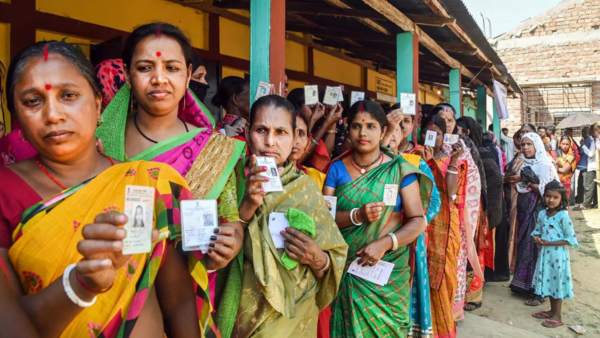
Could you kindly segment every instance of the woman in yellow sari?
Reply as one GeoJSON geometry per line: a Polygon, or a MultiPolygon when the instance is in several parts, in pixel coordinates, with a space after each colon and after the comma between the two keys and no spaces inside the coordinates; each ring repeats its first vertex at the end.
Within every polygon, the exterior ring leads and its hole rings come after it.
{"type": "MultiPolygon", "coordinates": [[[[91,64],[81,52],[68,44],[57,42],[41,42],[23,50],[12,60],[8,75],[8,108],[19,121],[28,140],[38,150],[39,156],[6,167],[0,176],[3,188],[12,183],[13,189],[0,189],[0,234],[13,233],[8,246],[0,248],[2,259],[10,262],[8,269],[12,289],[37,330],[45,337],[163,337],[163,320],[171,330],[171,337],[198,336],[205,333],[212,322],[209,311],[205,311],[208,321],[198,324],[196,313],[205,310],[197,307],[192,286],[194,282],[206,285],[207,272],[190,275],[185,258],[165,242],[170,232],[175,236],[180,234],[179,201],[193,198],[184,179],[168,165],[140,161],[122,164],[97,152],[94,131],[100,119],[101,96],[91,64]],[[152,248],[149,252],[131,255],[122,254],[127,232],[121,227],[128,222],[125,207],[125,188],[132,185],[154,188],[153,238],[138,238],[152,248]],[[12,217],[17,209],[23,214],[20,218],[12,217]],[[27,197],[17,192],[27,192],[27,197]]],[[[197,259],[202,263],[206,260],[199,255],[197,259]]],[[[207,294],[205,303],[210,304],[207,294]]]]}
{"type": "Polygon", "coordinates": [[[561,137],[559,146],[561,151],[560,156],[556,159],[557,169],[558,174],[560,181],[565,187],[567,191],[567,197],[571,196],[570,195],[571,180],[576,168],[577,162],[576,155],[574,149],[574,143],[571,137],[567,135],[561,137]]]}

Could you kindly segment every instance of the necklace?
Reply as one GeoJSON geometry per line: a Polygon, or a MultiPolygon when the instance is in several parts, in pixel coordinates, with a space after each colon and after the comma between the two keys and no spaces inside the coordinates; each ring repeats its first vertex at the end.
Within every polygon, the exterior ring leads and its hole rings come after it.
{"type": "MultiPolygon", "coordinates": [[[[134,124],[137,130],[140,134],[142,136],[149,141],[156,144],[159,142],[150,138],[143,133],[139,127],[137,123],[137,114],[135,114],[134,117],[134,124]]],[[[190,131],[189,130],[187,125],[178,115],[178,118],[183,124],[186,130],[186,133],[190,131]]]]}
{"type": "MultiPolygon", "coordinates": [[[[52,181],[62,189],[64,190],[68,189],[63,184],[50,174],[48,170],[44,167],[40,160],[39,155],[36,155],[35,159],[38,166],[52,181]]],[[[111,166],[114,166],[114,161],[109,157],[105,155],[104,155],[109,161],[111,164],[111,166]]]]}
{"type": "Polygon", "coordinates": [[[380,150],[380,155],[371,163],[366,165],[362,165],[357,163],[354,157],[355,157],[354,153],[352,153],[351,162],[352,166],[358,171],[362,174],[364,174],[366,172],[366,168],[368,168],[374,165],[379,159],[380,156],[381,158],[380,166],[383,162],[383,154],[380,150]]]}

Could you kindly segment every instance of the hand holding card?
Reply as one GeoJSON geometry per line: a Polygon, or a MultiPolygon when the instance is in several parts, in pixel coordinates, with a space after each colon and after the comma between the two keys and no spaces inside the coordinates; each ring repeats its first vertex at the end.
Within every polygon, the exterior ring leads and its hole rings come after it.
{"type": "Polygon", "coordinates": [[[244,199],[252,205],[256,207],[262,205],[264,196],[266,195],[266,193],[262,186],[263,182],[267,181],[268,177],[261,175],[268,170],[266,166],[257,166],[257,159],[256,155],[252,155],[249,162],[248,167],[249,173],[246,182],[246,191],[244,199]]]}
{"type": "Polygon", "coordinates": [[[265,192],[276,192],[283,191],[283,188],[279,174],[278,169],[275,158],[271,157],[257,157],[256,162],[258,166],[266,167],[267,170],[260,174],[268,179],[262,183],[265,192]]]}
{"type": "Polygon", "coordinates": [[[127,235],[123,242],[123,255],[131,254],[150,253],[152,245],[152,235],[154,212],[154,197],[155,189],[151,187],[127,185],[125,196],[125,213],[128,218],[128,222],[123,227],[127,231],[127,235]]]}
{"type": "Polygon", "coordinates": [[[436,142],[437,138],[437,132],[429,130],[427,130],[425,140],[424,145],[432,147],[435,147],[436,142]]]}

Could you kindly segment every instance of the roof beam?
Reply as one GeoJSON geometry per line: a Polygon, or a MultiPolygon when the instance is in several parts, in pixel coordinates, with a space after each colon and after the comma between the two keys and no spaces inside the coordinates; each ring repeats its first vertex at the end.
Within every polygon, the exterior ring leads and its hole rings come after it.
{"type": "Polygon", "coordinates": [[[288,3],[286,9],[288,13],[306,14],[318,16],[328,16],[352,18],[359,18],[377,20],[385,20],[379,13],[371,10],[345,9],[337,8],[333,8],[330,6],[307,6],[306,4],[296,3],[288,3]]]}
{"type": "Polygon", "coordinates": [[[428,16],[413,14],[406,14],[412,21],[418,25],[423,26],[428,26],[443,27],[449,24],[455,23],[456,19],[437,16],[428,16]]]}
{"type": "Polygon", "coordinates": [[[422,44],[446,64],[452,68],[460,69],[462,74],[463,74],[472,80],[472,82],[480,86],[484,86],[483,82],[479,81],[473,73],[453,58],[434,40],[405,15],[395,7],[385,0],[362,0],[368,5],[383,15],[403,30],[407,32],[411,32],[418,35],[420,43],[422,44]]]}
{"type": "Polygon", "coordinates": [[[438,42],[438,45],[448,52],[453,52],[468,55],[474,55],[477,53],[477,49],[465,44],[457,44],[441,42],[438,42]]]}
{"type": "MultiPolygon", "coordinates": [[[[358,21],[364,24],[370,28],[380,33],[387,34],[385,35],[390,35],[391,33],[386,29],[371,19],[363,18],[357,18],[358,21]]],[[[343,9],[353,9],[340,0],[323,0],[327,3],[335,7],[343,9]]]]}

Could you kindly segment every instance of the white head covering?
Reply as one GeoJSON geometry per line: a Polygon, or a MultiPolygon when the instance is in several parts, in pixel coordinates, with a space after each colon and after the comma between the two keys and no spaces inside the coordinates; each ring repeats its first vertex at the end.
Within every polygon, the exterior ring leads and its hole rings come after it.
{"type": "MultiPolygon", "coordinates": [[[[523,155],[524,163],[520,170],[526,167],[530,167],[538,177],[540,179],[539,190],[543,197],[545,185],[554,180],[559,180],[556,168],[548,156],[541,138],[537,133],[529,132],[522,137],[522,140],[528,138],[534,143],[535,151],[536,149],[534,158],[527,158],[523,155]]],[[[520,182],[517,185],[517,190],[519,193],[523,193],[531,191],[524,183],[520,182]]]]}

